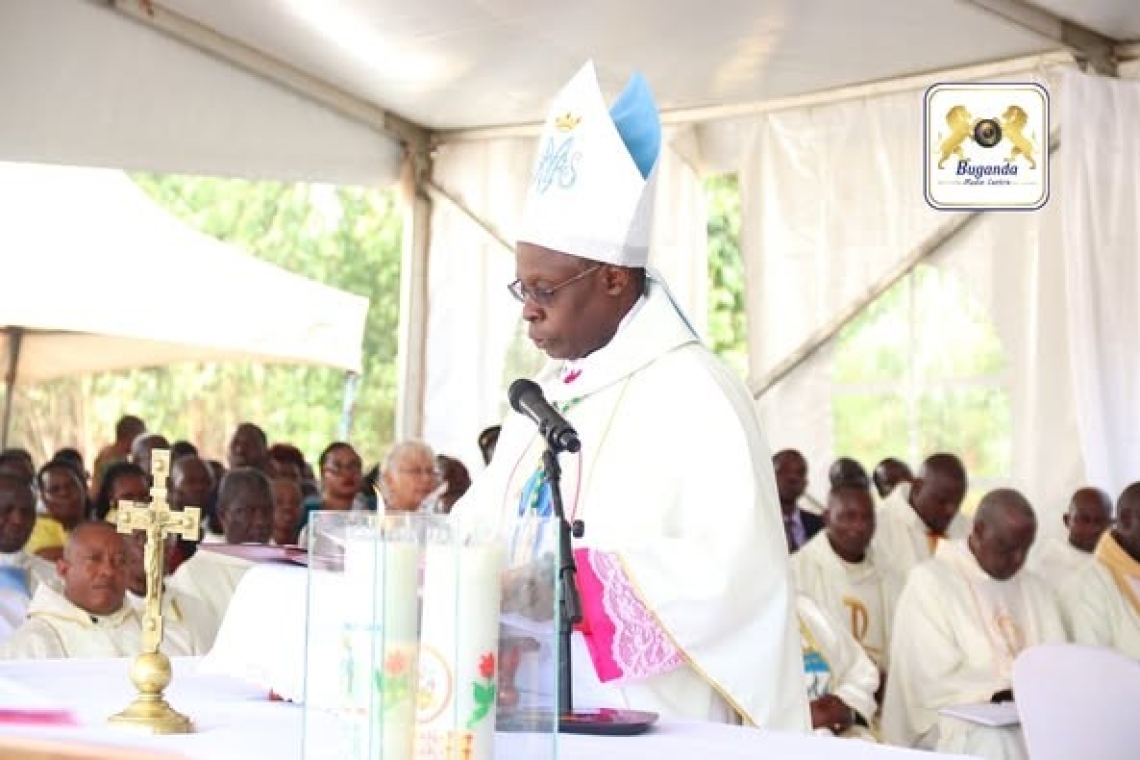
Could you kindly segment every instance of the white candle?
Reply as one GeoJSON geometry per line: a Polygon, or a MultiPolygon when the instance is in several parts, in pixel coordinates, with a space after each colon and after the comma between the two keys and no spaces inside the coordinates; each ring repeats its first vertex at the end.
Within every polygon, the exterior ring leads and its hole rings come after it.
{"type": "Polygon", "coordinates": [[[478,546],[430,545],[425,548],[425,559],[417,715],[416,760],[492,760],[498,683],[498,638],[503,551],[498,543],[478,546]]]}
{"type": "Polygon", "coordinates": [[[375,534],[371,536],[350,538],[346,544],[344,559],[344,580],[346,596],[342,673],[345,711],[352,732],[351,755],[362,760],[412,760],[416,698],[416,658],[418,623],[417,577],[419,550],[416,544],[408,541],[388,541],[375,534]]]}

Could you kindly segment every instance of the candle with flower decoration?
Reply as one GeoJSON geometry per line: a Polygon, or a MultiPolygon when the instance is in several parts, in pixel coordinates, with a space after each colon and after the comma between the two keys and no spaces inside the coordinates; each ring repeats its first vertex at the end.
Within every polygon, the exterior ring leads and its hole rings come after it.
{"type": "Polygon", "coordinates": [[[426,546],[417,709],[416,760],[491,760],[493,753],[498,664],[497,660],[503,554],[499,544],[474,546],[434,545],[426,546]]]}
{"type": "Polygon", "coordinates": [[[354,758],[382,758],[386,760],[412,760],[415,725],[416,659],[418,624],[418,569],[419,547],[411,541],[389,540],[373,534],[348,540],[345,550],[344,578],[348,601],[342,648],[342,710],[352,731],[351,753],[354,758]]]}

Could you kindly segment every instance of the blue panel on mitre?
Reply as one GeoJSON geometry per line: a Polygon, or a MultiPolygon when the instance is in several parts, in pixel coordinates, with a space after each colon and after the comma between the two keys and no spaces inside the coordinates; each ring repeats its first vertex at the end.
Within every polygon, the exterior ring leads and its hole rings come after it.
{"type": "Polygon", "coordinates": [[[643,177],[647,178],[654,166],[660,153],[661,139],[661,127],[656,105],[647,83],[640,74],[634,74],[627,86],[611,107],[610,111],[611,117],[624,143],[643,177]]]}

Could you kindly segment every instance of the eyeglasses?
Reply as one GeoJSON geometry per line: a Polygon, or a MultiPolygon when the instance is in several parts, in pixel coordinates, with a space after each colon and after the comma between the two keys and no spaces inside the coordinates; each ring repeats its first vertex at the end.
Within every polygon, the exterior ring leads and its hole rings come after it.
{"type": "Polygon", "coordinates": [[[523,303],[530,302],[539,306],[548,306],[552,303],[554,295],[560,290],[580,280],[600,268],[603,264],[599,263],[560,283],[550,288],[530,288],[517,279],[508,285],[508,290],[514,298],[523,303]]]}

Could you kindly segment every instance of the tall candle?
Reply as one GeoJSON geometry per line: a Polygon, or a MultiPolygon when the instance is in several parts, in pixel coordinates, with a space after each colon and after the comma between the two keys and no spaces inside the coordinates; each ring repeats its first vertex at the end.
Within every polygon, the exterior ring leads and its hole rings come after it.
{"type": "Polygon", "coordinates": [[[344,577],[346,596],[342,672],[346,713],[352,734],[351,753],[355,760],[412,760],[416,697],[416,641],[418,629],[417,579],[419,552],[417,545],[411,542],[387,540],[374,535],[349,539],[345,546],[344,577]]]}
{"type": "Polygon", "coordinates": [[[492,760],[496,705],[498,693],[498,638],[503,550],[498,543],[477,546],[427,545],[425,557],[417,713],[416,760],[492,760]]]}

